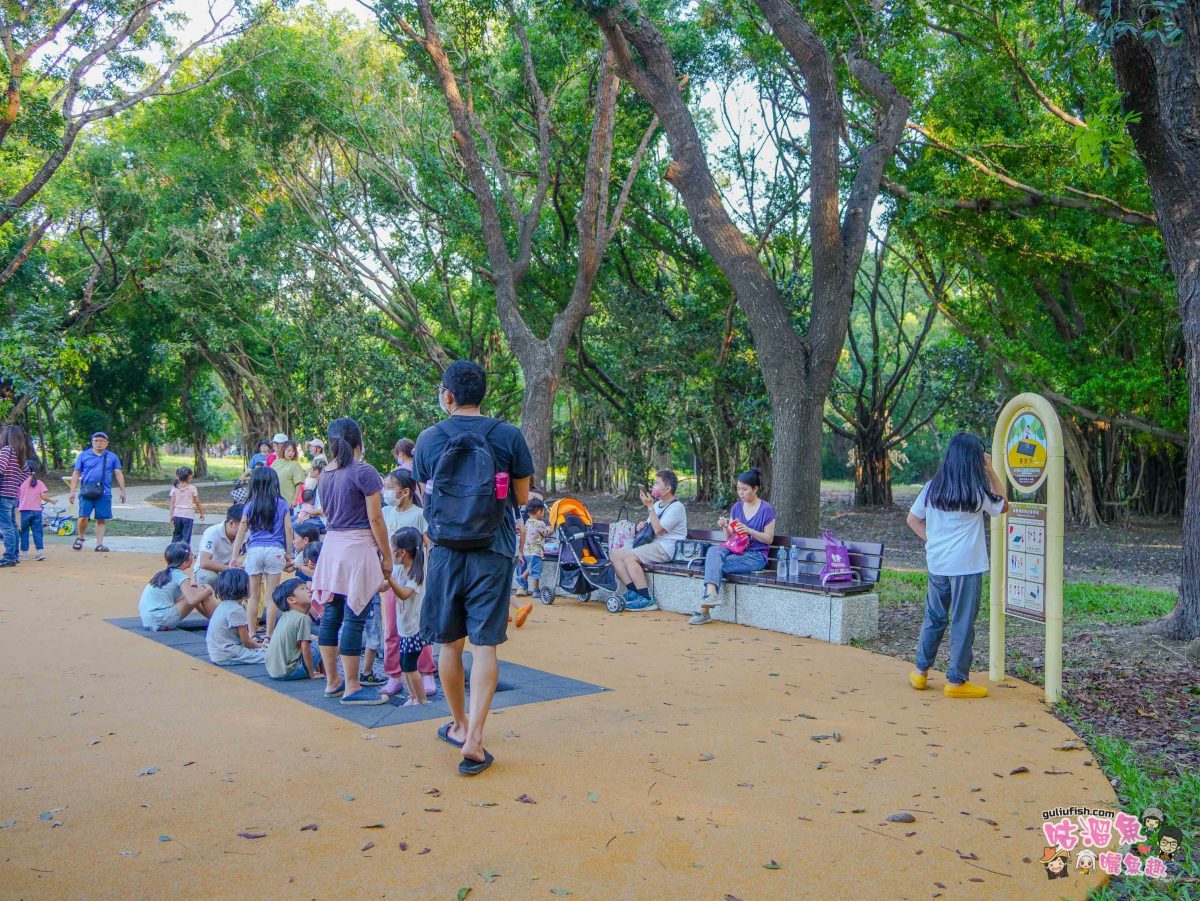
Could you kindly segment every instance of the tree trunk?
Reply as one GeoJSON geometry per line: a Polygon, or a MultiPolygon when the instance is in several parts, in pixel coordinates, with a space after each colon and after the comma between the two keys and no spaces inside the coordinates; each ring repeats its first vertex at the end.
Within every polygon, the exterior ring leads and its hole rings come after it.
{"type": "MultiPolygon", "coordinates": [[[[1124,108],[1139,115],[1127,126],[1147,173],[1159,223],[1176,282],[1186,354],[1190,397],[1189,410],[1187,480],[1183,530],[1183,558],[1179,602],[1164,624],[1164,634],[1179,641],[1200,638],[1200,140],[1200,83],[1195,76],[1200,69],[1200,3],[1174,4],[1170,13],[1182,31],[1179,40],[1167,43],[1160,35],[1144,36],[1141,17],[1145,3],[1131,3],[1115,7],[1117,16],[1132,18],[1113,43],[1110,54],[1119,86],[1125,93],[1124,108]]],[[[1088,0],[1084,6],[1107,27],[1114,23],[1103,20],[1099,2],[1088,0]]]]}
{"type": "Polygon", "coordinates": [[[882,435],[878,428],[873,428],[867,431],[859,433],[855,444],[856,457],[855,476],[855,507],[891,507],[893,503],[891,463],[890,455],[882,439],[882,435]]]}
{"type": "Polygon", "coordinates": [[[53,414],[53,406],[43,399],[40,403],[41,409],[45,415],[49,432],[50,446],[49,450],[54,470],[60,470],[64,468],[61,444],[60,444],[57,424],[53,414]]]}
{"type": "Polygon", "coordinates": [[[550,366],[540,366],[531,361],[521,363],[525,379],[521,417],[522,431],[534,462],[534,483],[543,486],[551,460],[554,404],[558,383],[558,375],[550,366]]]}
{"type": "Polygon", "coordinates": [[[206,437],[202,434],[198,434],[193,437],[194,473],[193,477],[198,480],[208,477],[207,450],[206,437]]]}
{"type": "Polygon", "coordinates": [[[682,197],[694,231],[732,288],[750,326],[772,407],[774,456],[772,498],[783,532],[815,535],[820,513],[820,467],[824,402],[844,343],[853,297],[854,282],[866,240],[868,219],[885,168],[903,132],[910,103],[878,68],[853,54],[846,59],[856,80],[881,106],[876,140],[862,150],[842,216],[839,197],[841,178],[839,146],[844,120],[840,88],[828,50],[789,1],[757,0],[774,32],[802,72],[809,99],[810,169],[811,174],[809,230],[812,247],[813,286],[808,331],[802,336],[793,328],[789,309],[756,252],[725,209],[690,108],[683,95],[671,52],[659,29],[645,17],[635,0],[609,5],[586,4],[615,52],[618,70],[651,105],[662,122],[673,159],[663,176],[682,197]]]}
{"type": "Polygon", "coordinates": [[[1062,429],[1066,454],[1075,483],[1074,490],[1073,517],[1078,523],[1093,528],[1100,525],[1100,513],[1096,503],[1093,483],[1089,461],[1084,450],[1084,444],[1079,428],[1072,419],[1064,419],[1062,429]]]}

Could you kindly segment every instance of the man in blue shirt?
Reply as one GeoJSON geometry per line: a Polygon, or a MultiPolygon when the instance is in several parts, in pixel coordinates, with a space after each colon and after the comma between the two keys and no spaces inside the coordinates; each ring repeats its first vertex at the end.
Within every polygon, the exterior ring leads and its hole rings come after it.
{"type": "Polygon", "coordinates": [[[114,476],[120,487],[121,503],[126,503],[125,483],[120,458],[108,449],[108,436],[102,432],[96,432],[91,437],[91,449],[82,451],[75,460],[69,493],[69,503],[73,503],[82,483],[84,493],[91,493],[89,486],[99,486],[99,496],[90,498],[80,495],[78,515],[78,533],[73,545],[74,550],[81,550],[85,541],[89,517],[96,519],[96,552],[107,552],[111,550],[103,543],[107,521],[112,518],[112,487],[114,476]]]}

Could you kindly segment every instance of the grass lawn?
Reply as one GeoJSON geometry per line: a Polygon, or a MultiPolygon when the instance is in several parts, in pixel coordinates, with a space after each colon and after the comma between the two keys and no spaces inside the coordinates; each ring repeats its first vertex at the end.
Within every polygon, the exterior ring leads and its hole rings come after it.
{"type": "MultiPolygon", "coordinates": [[[[1177,597],[1174,592],[1082,582],[1065,582],[1063,592],[1064,620],[1073,623],[1139,623],[1167,615],[1174,607],[1177,597]]],[[[927,578],[924,571],[885,570],[881,574],[878,591],[881,605],[904,603],[924,604],[927,578]]],[[[985,574],[979,618],[984,621],[989,614],[989,577],[985,574]]]]}
{"type": "MultiPolygon", "coordinates": [[[[108,522],[106,537],[162,537],[168,539],[173,535],[172,526],[165,522],[144,522],[115,519],[108,522]]],[[[90,538],[94,537],[94,526],[89,525],[88,533],[90,538]]]]}
{"type": "MultiPolygon", "coordinates": [[[[208,468],[208,478],[212,480],[225,481],[231,481],[240,478],[245,469],[244,461],[240,456],[221,458],[210,457],[207,458],[208,468]]],[[[160,469],[159,474],[162,478],[173,480],[175,471],[181,466],[194,467],[194,458],[190,455],[159,454],[160,469]]]]}

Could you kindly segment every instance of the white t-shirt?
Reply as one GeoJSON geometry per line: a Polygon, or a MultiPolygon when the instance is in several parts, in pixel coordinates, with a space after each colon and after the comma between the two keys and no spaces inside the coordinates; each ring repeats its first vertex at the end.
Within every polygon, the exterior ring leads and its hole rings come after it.
{"type": "Polygon", "coordinates": [[[666,530],[665,534],[657,535],[655,540],[666,552],[669,558],[673,558],[677,540],[687,539],[687,515],[685,505],[676,499],[664,505],[662,501],[655,501],[654,508],[662,528],[666,530]]]}
{"type": "Polygon", "coordinates": [[[383,505],[382,512],[389,537],[401,528],[410,527],[415,528],[424,535],[426,531],[426,523],[423,513],[423,509],[414,504],[407,509],[403,511],[392,505],[383,505]]]}
{"type": "Polygon", "coordinates": [[[926,504],[929,485],[925,484],[909,511],[913,515],[926,521],[926,545],[927,569],[931,574],[943,576],[971,575],[988,571],[989,566],[984,514],[995,516],[1004,511],[1004,500],[992,501],[989,496],[978,511],[944,511],[926,504]]]}
{"type": "MultiPolygon", "coordinates": [[[[232,542],[226,537],[224,521],[208,527],[203,534],[201,541],[201,555],[207,553],[212,561],[220,564],[229,565],[232,559],[232,542]]],[[[219,574],[203,568],[197,563],[195,570],[196,580],[202,584],[215,585],[219,574]]]]}
{"type": "Polygon", "coordinates": [[[424,592],[424,585],[416,583],[408,577],[406,571],[399,566],[393,566],[393,579],[400,585],[406,588],[414,589],[414,593],[407,600],[397,597],[397,632],[400,637],[412,637],[417,635],[420,631],[421,610],[424,592]]]}
{"type": "Polygon", "coordinates": [[[206,635],[207,649],[211,662],[218,663],[234,659],[240,652],[243,647],[239,633],[239,627],[249,625],[248,615],[244,607],[236,601],[224,600],[219,603],[208,625],[206,635]]]}

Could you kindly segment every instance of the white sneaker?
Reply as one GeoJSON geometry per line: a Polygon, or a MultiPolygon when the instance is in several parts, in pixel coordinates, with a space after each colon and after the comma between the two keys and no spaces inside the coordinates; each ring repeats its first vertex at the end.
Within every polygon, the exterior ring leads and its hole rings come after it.
{"type": "Polygon", "coordinates": [[[694,613],[690,619],[688,624],[699,625],[710,623],[712,619],[707,608],[703,608],[698,612],[694,613]]]}
{"type": "Polygon", "coordinates": [[[35,558],[38,561],[43,561],[45,558],[45,553],[41,550],[37,550],[35,558]]]}

